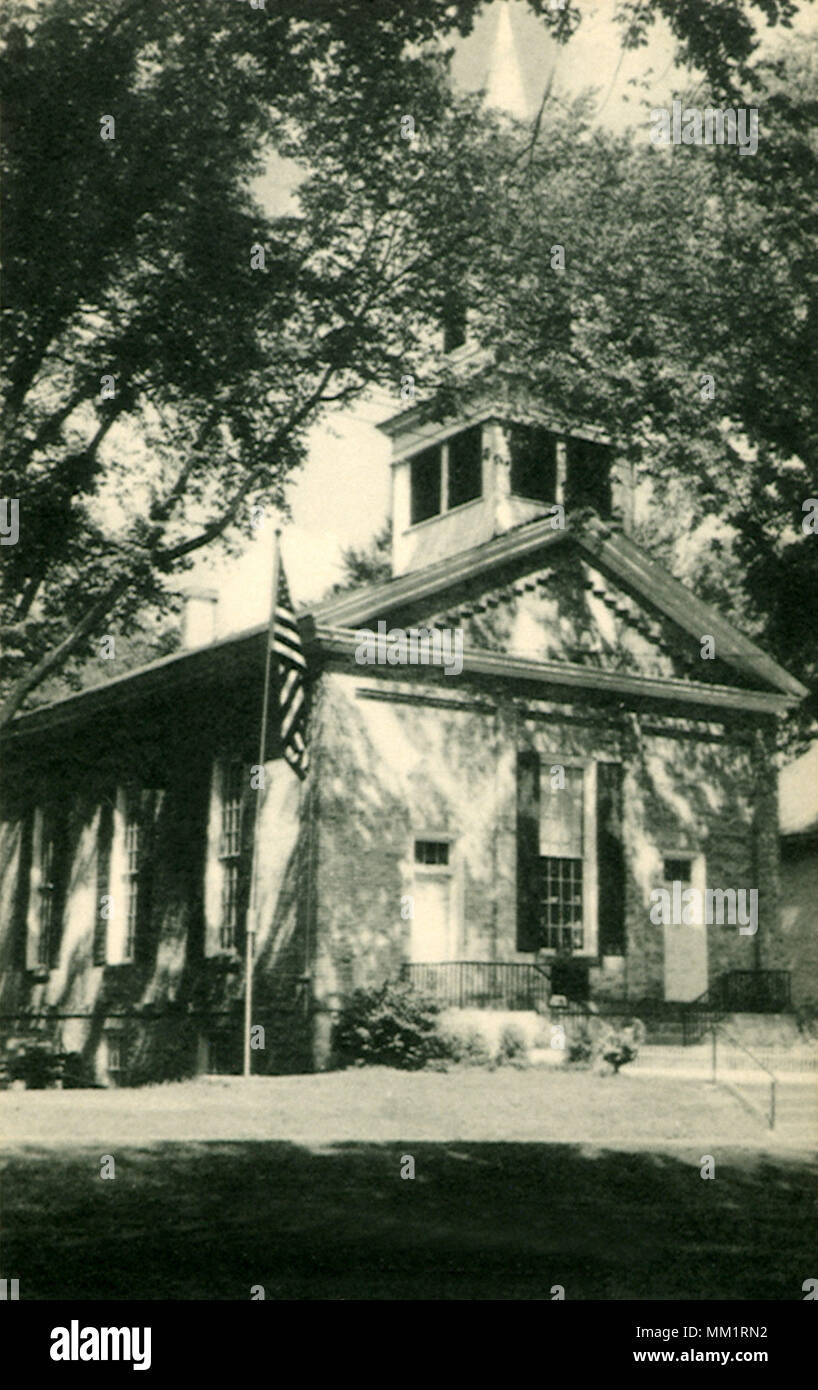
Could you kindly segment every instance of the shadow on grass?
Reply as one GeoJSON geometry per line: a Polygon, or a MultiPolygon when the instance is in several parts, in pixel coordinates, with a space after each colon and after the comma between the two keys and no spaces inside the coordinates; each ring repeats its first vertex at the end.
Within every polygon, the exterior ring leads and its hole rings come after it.
{"type": "Polygon", "coordinates": [[[566,1299],[799,1299],[804,1278],[813,1273],[813,1166],[802,1158],[716,1153],[716,1180],[702,1180],[698,1163],[663,1153],[628,1153],[581,1145],[457,1142],[406,1142],[399,1145],[360,1143],[311,1148],[283,1142],[177,1143],[119,1151],[114,1181],[100,1179],[100,1152],[74,1150],[69,1156],[33,1152],[7,1160],[3,1174],[3,1275],[19,1278],[22,1299],[250,1299],[251,1285],[263,1285],[268,1299],[551,1299],[551,1285],[563,1285],[566,1299]],[[400,1179],[402,1155],[414,1158],[416,1179],[400,1179]]]}

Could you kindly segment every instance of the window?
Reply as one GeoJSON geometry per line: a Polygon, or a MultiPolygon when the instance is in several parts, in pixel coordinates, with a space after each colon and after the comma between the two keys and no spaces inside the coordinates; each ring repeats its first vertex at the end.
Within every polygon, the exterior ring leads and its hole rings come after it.
{"type": "Polygon", "coordinates": [[[107,1070],[110,1076],[115,1080],[119,1078],[122,1069],[121,1058],[121,1034],[117,1032],[109,1032],[106,1036],[107,1064],[107,1070]]]}
{"type": "Polygon", "coordinates": [[[33,957],[30,963],[34,968],[49,969],[58,955],[63,905],[63,883],[65,836],[65,824],[59,812],[52,808],[42,812],[39,851],[39,901],[37,905],[37,919],[33,957]]]}
{"type": "Polygon", "coordinates": [[[479,424],[458,432],[443,444],[426,449],[412,458],[410,466],[410,524],[414,525],[478,498],[482,496],[482,429],[479,424]]]}
{"type": "Polygon", "coordinates": [[[595,508],[601,515],[609,515],[611,506],[610,475],[611,450],[608,446],[576,438],[568,438],[567,446],[566,507],[572,509],[589,506],[595,508]]]}
{"type": "Polygon", "coordinates": [[[449,841],[423,840],[415,840],[415,863],[428,865],[449,866],[449,841]]]}
{"type": "Polygon", "coordinates": [[[583,836],[584,805],[583,786],[584,775],[582,767],[568,767],[563,768],[564,787],[553,787],[547,778],[541,793],[540,808],[540,892],[542,943],[544,947],[569,951],[582,950],[584,943],[583,864],[584,843],[583,836]]]}
{"type": "Polygon", "coordinates": [[[451,509],[482,496],[482,429],[478,425],[469,428],[454,436],[448,441],[448,486],[447,509],[451,509]]]}
{"type": "Polygon", "coordinates": [[[557,474],[556,437],[541,426],[511,425],[509,429],[508,436],[511,467],[511,491],[514,495],[546,503],[556,502],[557,474]]]}
{"type": "Polygon", "coordinates": [[[441,510],[441,474],[442,458],[440,446],[423,451],[411,460],[411,524],[415,524],[439,514],[441,510]]]}
{"type": "Polygon", "coordinates": [[[221,803],[221,831],[219,856],[222,868],[222,886],[219,942],[221,949],[226,950],[236,948],[241,912],[243,802],[245,781],[243,764],[238,761],[232,761],[225,766],[221,803]]]}
{"type": "Polygon", "coordinates": [[[687,857],[664,857],[663,862],[663,879],[667,885],[677,881],[690,886],[692,879],[692,859],[687,857]]]}
{"type": "Polygon", "coordinates": [[[442,310],[443,342],[443,351],[448,354],[466,343],[467,329],[467,309],[465,297],[461,291],[456,289],[449,292],[445,296],[442,310]]]}
{"type": "Polygon", "coordinates": [[[124,959],[131,961],[134,957],[140,906],[140,892],[141,860],[143,845],[143,831],[140,802],[137,795],[128,796],[125,829],[125,866],[123,875],[125,894],[125,922],[124,959]]]}
{"type": "Polygon", "coordinates": [[[152,904],[152,858],[154,847],[154,831],[165,795],[161,789],[145,787],[135,780],[118,787],[116,792],[112,843],[110,852],[112,895],[105,904],[105,845],[107,812],[103,806],[101,813],[98,846],[97,881],[98,894],[97,911],[103,919],[98,922],[97,947],[102,956],[96,955],[97,963],[114,965],[131,964],[147,948],[152,904]]]}
{"type": "Polygon", "coordinates": [[[107,926],[111,916],[110,907],[110,872],[114,817],[113,798],[107,798],[100,807],[97,842],[96,898],[94,924],[93,951],[93,962],[96,966],[105,964],[107,956],[107,926]]]}

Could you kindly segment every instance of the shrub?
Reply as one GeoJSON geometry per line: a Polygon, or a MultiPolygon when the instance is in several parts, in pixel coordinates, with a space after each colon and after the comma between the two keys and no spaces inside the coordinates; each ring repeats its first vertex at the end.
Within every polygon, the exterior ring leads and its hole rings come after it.
{"type": "Polygon", "coordinates": [[[418,1069],[446,1054],[445,1044],[438,1030],[438,1016],[442,1008],[437,1001],[404,982],[388,982],[379,988],[357,990],[341,1010],[335,1030],[335,1045],[342,1064],[384,1065],[404,1069],[418,1069]]]}
{"type": "Polygon", "coordinates": [[[586,1064],[590,1062],[593,1056],[594,1048],[591,1038],[586,1034],[582,1034],[571,1042],[567,1050],[567,1060],[569,1064],[586,1064]]]}
{"type": "Polygon", "coordinates": [[[458,1027],[447,1026],[441,1033],[441,1042],[445,1057],[453,1062],[476,1066],[487,1066],[493,1063],[493,1053],[485,1034],[475,1025],[458,1027]]]}
{"type": "Polygon", "coordinates": [[[525,1065],[528,1060],[528,1048],[525,1033],[517,1024],[508,1024],[503,1027],[500,1035],[498,1051],[498,1060],[499,1064],[525,1065]]]}
{"type": "Polygon", "coordinates": [[[627,1026],[618,1028],[608,1027],[601,1036],[598,1047],[599,1057],[611,1066],[613,1074],[617,1074],[620,1068],[635,1059],[645,1035],[645,1027],[641,1020],[637,1019],[627,1026]]]}
{"type": "Polygon", "coordinates": [[[62,1085],[68,1054],[61,1053],[54,1044],[44,1039],[14,1038],[7,1042],[2,1062],[3,1079],[6,1084],[22,1080],[28,1089],[40,1089],[62,1085]]]}

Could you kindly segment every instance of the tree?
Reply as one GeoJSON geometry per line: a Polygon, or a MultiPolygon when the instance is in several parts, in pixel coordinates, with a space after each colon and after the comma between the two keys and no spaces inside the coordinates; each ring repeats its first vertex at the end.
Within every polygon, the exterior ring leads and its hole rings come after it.
{"type": "MultiPolygon", "coordinates": [[[[4,360],[0,413],[5,438],[3,494],[19,502],[20,539],[4,548],[0,609],[2,725],[52,676],[89,656],[93,635],[113,626],[127,637],[146,610],[162,611],[172,599],[172,580],[203,545],[239,543],[258,503],[285,508],[285,481],[304,460],[306,430],[322,411],[428,363],[428,329],[487,238],[486,262],[497,264],[492,238],[506,234],[492,202],[520,172],[519,136],[502,147],[496,124],[448,92],[442,60],[423,55],[422,44],[471,25],[481,0],[408,0],[400,5],[372,5],[369,0],[272,4],[262,10],[218,0],[178,8],[153,0],[9,0],[0,23],[0,81],[4,114],[3,166],[4,360]],[[274,217],[253,191],[273,152],[292,159],[303,173],[295,212],[274,217]],[[404,139],[407,113],[419,128],[416,139],[404,139]]],[[[674,6],[659,2],[681,46],[717,80],[748,71],[755,38],[744,0],[674,6]]],[[[576,3],[528,2],[559,40],[582,19],[576,3]]],[[[628,3],[625,43],[640,43],[650,16],[643,5],[628,3]]],[[[787,22],[794,7],[786,0],[761,0],[767,22],[787,22]]]]}
{"type": "MultiPolygon", "coordinates": [[[[748,99],[763,112],[763,133],[756,156],[743,158],[735,146],[654,148],[631,133],[614,138],[591,125],[586,103],[548,103],[538,136],[521,162],[508,150],[495,169],[490,219],[480,257],[471,261],[467,273],[472,331],[512,394],[540,399],[557,419],[603,427],[635,472],[644,502],[638,536],[680,576],[733,617],[807,684],[815,685],[818,667],[814,646],[805,641],[804,618],[818,595],[818,537],[803,528],[805,499],[818,497],[818,417],[814,387],[818,359],[818,225],[816,221],[815,46],[805,41],[759,67],[748,99]]],[[[442,410],[476,388],[469,379],[442,394],[442,410]]],[[[815,719],[815,699],[804,703],[805,720],[815,719]]],[[[696,99],[706,105],[716,96],[705,89],[696,99]]]]}
{"type": "Polygon", "coordinates": [[[93,634],[112,625],[127,635],[145,609],[169,603],[169,581],[202,546],[247,532],[254,504],[285,506],[284,481],[304,459],[306,429],[323,409],[350,400],[374,380],[393,387],[422,348],[439,305],[448,247],[467,241],[482,212],[474,175],[474,105],[452,100],[441,59],[410,53],[407,45],[431,36],[440,21],[467,23],[475,2],[446,7],[434,0],[374,12],[353,0],[330,6],[305,25],[293,5],[269,14],[209,0],[188,10],[163,5],[53,0],[36,10],[13,4],[3,21],[4,171],[5,354],[2,407],[6,454],[4,493],[19,502],[19,540],[3,551],[2,625],[6,722],[48,676],[88,655],[93,634]],[[283,217],[266,213],[252,190],[272,151],[293,160],[302,173],[297,210],[283,217]],[[405,112],[417,112],[418,137],[403,139],[405,112]]]}
{"type": "Polygon", "coordinates": [[[327,596],[339,594],[348,590],[376,584],[387,581],[392,575],[392,522],[389,518],[366,546],[361,547],[349,546],[342,550],[343,578],[329,589],[327,596]]]}

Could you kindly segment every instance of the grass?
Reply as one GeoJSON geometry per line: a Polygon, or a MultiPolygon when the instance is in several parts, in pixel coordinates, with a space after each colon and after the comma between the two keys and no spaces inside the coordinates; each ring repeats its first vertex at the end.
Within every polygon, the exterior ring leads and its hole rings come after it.
{"type": "Polygon", "coordinates": [[[806,1146],[814,1130],[813,1089],[796,1085],[782,1097],[782,1128],[771,1135],[729,1095],[695,1080],[508,1070],[405,1074],[380,1069],[319,1076],[216,1080],[116,1092],[24,1092],[3,1096],[2,1275],[19,1278],[21,1298],[249,1299],[251,1285],[262,1284],[269,1299],[549,1299],[552,1284],[562,1285],[568,1299],[797,1299],[813,1265],[812,1186],[815,1172],[806,1146]],[[117,1161],[114,1182],[98,1177],[103,1153],[117,1161]],[[716,1180],[700,1178],[702,1155],[716,1158],[716,1180]],[[400,1179],[401,1157],[414,1157],[416,1179],[400,1179]]]}

